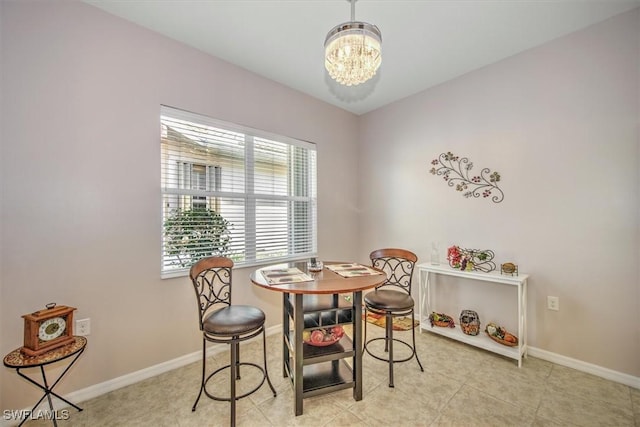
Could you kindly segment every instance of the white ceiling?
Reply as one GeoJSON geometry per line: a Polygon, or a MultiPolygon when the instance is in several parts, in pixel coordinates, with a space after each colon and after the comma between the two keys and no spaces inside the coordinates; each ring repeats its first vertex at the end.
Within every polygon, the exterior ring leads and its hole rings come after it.
{"type": "Polygon", "coordinates": [[[350,6],[347,0],[113,0],[85,0],[85,2],[270,79],[357,114],[362,114],[489,64],[639,6],[640,0],[363,0],[356,2],[356,19],[378,25],[383,35],[383,62],[378,74],[367,83],[353,87],[345,87],[333,82],[324,69],[323,44],[327,32],[337,24],[350,20],[350,6]]]}

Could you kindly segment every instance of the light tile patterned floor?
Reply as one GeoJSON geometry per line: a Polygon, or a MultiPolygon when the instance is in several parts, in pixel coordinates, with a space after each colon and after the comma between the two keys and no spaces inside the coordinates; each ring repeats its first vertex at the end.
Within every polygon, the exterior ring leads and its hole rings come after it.
{"type": "MultiPolygon", "coordinates": [[[[525,360],[519,370],[515,361],[428,333],[416,335],[418,354],[426,371],[421,373],[415,360],[395,365],[395,388],[388,388],[387,364],[364,354],[364,397],[360,402],[353,401],[351,389],[304,400],[304,415],[294,417],[292,389],[288,380],[281,375],[281,335],[267,337],[269,373],[278,394],[275,398],[266,384],[257,392],[237,402],[238,426],[541,426],[640,426],[640,390],[531,357],[525,360]]],[[[72,412],[69,421],[60,421],[59,426],[175,426],[182,427],[229,426],[229,404],[202,397],[196,411],[190,411],[199,388],[201,364],[195,363],[82,403],[84,412],[72,412]]],[[[261,347],[257,341],[240,347],[243,360],[261,363],[261,347]]],[[[246,390],[254,384],[258,374],[253,368],[243,368],[240,390],[246,390]]],[[[225,374],[208,389],[223,394],[229,385],[225,374]]],[[[227,364],[227,352],[210,358],[211,367],[227,364]]],[[[382,335],[383,329],[369,325],[369,334],[382,335]]],[[[28,426],[50,425],[50,422],[35,421],[24,424],[28,426]]],[[[410,332],[400,332],[398,336],[410,339],[410,332]]]]}

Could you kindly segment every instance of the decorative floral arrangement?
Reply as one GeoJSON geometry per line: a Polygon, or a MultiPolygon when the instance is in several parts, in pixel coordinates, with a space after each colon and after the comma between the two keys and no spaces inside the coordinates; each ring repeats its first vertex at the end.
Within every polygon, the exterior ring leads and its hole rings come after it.
{"type": "Polygon", "coordinates": [[[495,255],[492,250],[486,250],[466,249],[455,245],[448,248],[447,253],[447,259],[451,267],[465,271],[479,271],[488,272],[493,271],[496,267],[495,263],[492,261],[495,255]]]}
{"type": "Polygon", "coordinates": [[[468,198],[472,197],[477,198],[481,196],[486,199],[491,196],[491,200],[495,203],[501,202],[504,198],[503,192],[498,186],[502,176],[497,172],[491,172],[489,168],[485,168],[481,170],[479,175],[475,175],[469,176],[474,164],[465,157],[461,158],[449,152],[442,154],[431,162],[433,166],[430,171],[431,174],[443,177],[450,187],[455,186],[456,190],[462,192],[464,197],[468,198]]]}

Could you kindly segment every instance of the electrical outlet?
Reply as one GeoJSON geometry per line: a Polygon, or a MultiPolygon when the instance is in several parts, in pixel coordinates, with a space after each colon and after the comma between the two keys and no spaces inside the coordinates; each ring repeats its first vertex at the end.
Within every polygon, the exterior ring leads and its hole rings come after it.
{"type": "Polygon", "coordinates": [[[547,299],[547,308],[550,310],[559,311],[559,297],[553,296],[548,296],[547,299]]]}
{"type": "Polygon", "coordinates": [[[75,321],[75,334],[79,336],[86,336],[90,334],[90,320],[91,319],[88,318],[84,319],[79,319],[75,321]]]}

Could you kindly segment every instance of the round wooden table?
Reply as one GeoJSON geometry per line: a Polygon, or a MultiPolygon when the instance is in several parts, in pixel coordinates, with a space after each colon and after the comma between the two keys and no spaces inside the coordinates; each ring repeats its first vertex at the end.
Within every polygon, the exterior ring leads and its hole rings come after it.
{"type": "Polygon", "coordinates": [[[365,266],[362,275],[351,277],[344,277],[326,267],[353,264],[341,262],[325,262],[323,270],[319,272],[308,271],[306,262],[272,265],[254,271],[250,277],[253,284],[267,290],[283,293],[283,376],[290,377],[294,391],[295,415],[302,415],[304,398],[352,387],[355,401],[362,400],[362,291],[376,287],[386,280],[384,272],[365,266]],[[352,338],[344,337],[338,343],[324,347],[315,347],[303,342],[303,332],[305,328],[323,328],[323,321],[325,326],[348,324],[353,326],[352,338]],[[270,283],[263,273],[265,271],[283,270],[296,268],[303,274],[308,275],[312,280],[293,283],[270,283]],[[341,363],[346,357],[352,357],[353,362],[350,368],[344,368],[341,363]]]}

